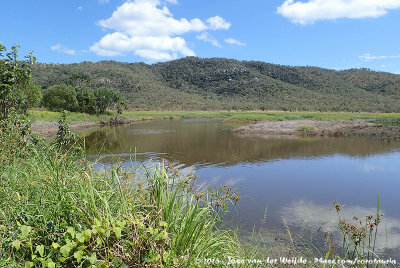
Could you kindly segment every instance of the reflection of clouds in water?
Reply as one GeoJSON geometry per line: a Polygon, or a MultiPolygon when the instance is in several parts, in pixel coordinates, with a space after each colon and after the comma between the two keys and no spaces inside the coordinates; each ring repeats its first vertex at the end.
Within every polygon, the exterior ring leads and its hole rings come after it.
{"type": "Polygon", "coordinates": [[[227,185],[232,187],[240,183],[241,182],[245,181],[245,178],[232,178],[225,180],[221,177],[223,176],[215,176],[208,180],[207,183],[215,186],[218,185],[227,185]]]}
{"type": "Polygon", "coordinates": [[[385,170],[384,167],[381,167],[369,164],[365,163],[367,164],[364,164],[361,168],[362,171],[366,173],[368,173],[372,171],[383,171],[385,170]]]}
{"type": "Polygon", "coordinates": [[[139,134],[161,134],[165,133],[176,132],[176,130],[159,129],[134,129],[129,131],[130,133],[139,134]]]}
{"type": "MultiPolygon", "coordinates": [[[[302,200],[294,201],[287,206],[281,209],[281,215],[288,223],[290,225],[298,227],[306,227],[311,229],[311,231],[315,231],[319,229],[326,233],[328,231],[337,234],[335,236],[340,245],[340,239],[338,227],[338,215],[332,206],[324,205],[318,205],[302,200]]],[[[400,220],[385,216],[385,212],[381,211],[384,215],[381,223],[378,229],[378,236],[375,247],[378,251],[382,251],[384,248],[395,249],[400,248],[400,220]],[[387,233],[387,241],[386,238],[386,231],[387,233]]],[[[349,207],[345,206],[341,212],[341,216],[349,222],[354,223],[353,217],[356,216],[361,219],[368,215],[376,215],[376,208],[369,208],[354,206],[349,207]]]]}
{"type": "Polygon", "coordinates": [[[214,185],[221,181],[222,177],[223,176],[215,176],[208,181],[208,182],[213,185],[214,185]]]}
{"type": "Polygon", "coordinates": [[[234,186],[239,183],[245,181],[245,179],[243,178],[234,178],[230,179],[226,181],[225,180],[225,184],[232,187],[233,186],[234,186]]]}

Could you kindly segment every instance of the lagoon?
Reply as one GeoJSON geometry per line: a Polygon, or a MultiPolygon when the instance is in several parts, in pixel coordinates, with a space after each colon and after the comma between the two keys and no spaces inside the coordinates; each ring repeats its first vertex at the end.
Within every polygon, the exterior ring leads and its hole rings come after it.
{"type": "Polygon", "coordinates": [[[389,252],[396,252],[400,247],[400,211],[397,206],[400,202],[400,142],[358,137],[307,137],[285,136],[239,136],[232,134],[231,130],[238,125],[214,119],[188,119],[186,120],[160,120],[136,123],[114,127],[102,127],[85,134],[86,151],[90,158],[100,158],[99,163],[105,165],[122,161],[125,168],[140,164],[147,165],[164,159],[170,162],[179,163],[178,167],[184,173],[194,172],[199,178],[200,184],[217,186],[226,185],[237,189],[241,196],[238,209],[239,215],[235,215],[235,223],[241,225],[241,232],[245,235],[251,233],[254,226],[267,230],[275,236],[285,229],[283,222],[287,222],[289,228],[295,233],[302,233],[315,236],[316,241],[322,237],[324,232],[336,230],[337,216],[331,204],[335,200],[344,205],[343,216],[351,220],[353,216],[363,217],[376,212],[377,196],[380,196],[380,208],[384,215],[383,220],[387,233],[382,227],[377,247],[382,252],[386,247],[389,252]]]}

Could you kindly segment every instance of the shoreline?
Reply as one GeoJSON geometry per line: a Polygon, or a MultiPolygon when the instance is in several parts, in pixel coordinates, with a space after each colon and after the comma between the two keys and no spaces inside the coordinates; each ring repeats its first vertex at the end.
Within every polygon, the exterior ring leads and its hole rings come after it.
{"type": "Polygon", "coordinates": [[[362,121],[322,121],[306,119],[299,120],[275,121],[264,121],[258,122],[244,126],[238,127],[232,130],[233,133],[239,135],[252,135],[256,136],[265,135],[277,135],[300,136],[323,136],[336,137],[359,136],[395,140],[400,140],[400,127],[388,126],[362,121]]]}

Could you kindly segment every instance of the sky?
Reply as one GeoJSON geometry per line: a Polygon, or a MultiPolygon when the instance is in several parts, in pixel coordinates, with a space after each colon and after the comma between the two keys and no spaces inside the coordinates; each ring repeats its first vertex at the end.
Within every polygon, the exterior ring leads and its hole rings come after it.
{"type": "Polygon", "coordinates": [[[0,17],[0,41],[8,48],[15,44],[20,45],[21,56],[33,50],[38,62],[49,63],[74,63],[88,61],[113,60],[117,61],[154,63],[192,56],[205,58],[220,57],[242,60],[254,60],[293,66],[315,66],[339,70],[353,68],[368,68],[378,71],[400,73],[400,0],[220,0],[41,0],[3,0],[1,6],[3,11],[0,17]]]}

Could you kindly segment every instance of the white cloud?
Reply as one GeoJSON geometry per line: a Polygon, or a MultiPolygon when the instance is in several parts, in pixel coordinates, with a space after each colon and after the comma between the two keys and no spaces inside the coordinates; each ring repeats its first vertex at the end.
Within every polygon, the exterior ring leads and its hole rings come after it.
{"type": "Polygon", "coordinates": [[[213,46],[221,48],[222,47],[221,45],[213,36],[206,32],[205,32],[200,35],[199,35],[195,37],[199,40],[201,40],[205,42],[211,43],[213,46]]]}
{"type": "Polygon", "coordinates": [[[222,29],[226,30],[230,28],[231,24],[231,23],[225,21],[222,17],[218,16],[214,16],[216,17],[212,17],[208,19],[207,20],[208,25],[209,23],[209,28],[212,30],[222,29]]]}
{"type": "Polygon", "coordinates": [[[83,7],[82,6],[78,6],[77,9],[77,10],[82,11],[83,9],[83,7]]]}
{"type": "Polygon", "coordinates": [[[371,55],[370,53],[366,53],[357,57],[359,57],[359,58],[364,60],[367,61],[374,60],[378,60],[394,58],[400,58],[400,55],[385,56],[381,56],[371,55]]]}
{"type": "MultiPolygon", "coordinates": [[[[189,20],[185,18],[176,19],[166,6],[159,0],[138,0],[130,1],[128,0],[114,11],[111,17],[97,22],[104,29],[109,29],[115,31],[105,35],[101,40],[93,45],[90,50],[101,56],[110,56],[123,55],[126,53],[132,53],[146,59],[155,60],[168,60],[177,58],[180,56],[195,56],[195,52],[187,46],[185,39],[179,35],[191,32],[199,32],[210,29],[227,29],[227,24],[231,25],[220,17],[216,16],[207,20],[207,24],[197,18],[189,20]]],[[[170,3],[177,3],[177,0],[166,0],[170,3]]]]}
{"type": "Polygon", "coordinates": [[[52,46],[49,48],[53,51],[55,51],[71,55],[75,55],[76,53],[76,51],[65,46],[60,44],[57,44],[52,46]]]}
{"type": "Polygon", "coordinates": [[[307,24],[311,24],[319,20],[333,20],[343,18],[355,19],[366,18],[376,18],[385,15],[388,11],[388,10],[400,8],[400,0],[309,0],[305,2],[290,0],[286,0],[277,10],[279,14],[289,19],[294,23],[307,24]]]}
{"type": "Polygon", "coordinates": [[[176,0],[167,0],[165,1],[171,4],[178,4],[178,1],[176,0]]]}
{"type": "Polygon", "coordinates": [[[224,40],[225,42],[229,44],[241,46],[245,46],[246,44],[242,42],[232,38],[228,38],[224,40]]]}

